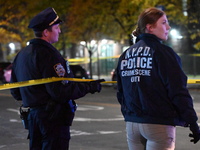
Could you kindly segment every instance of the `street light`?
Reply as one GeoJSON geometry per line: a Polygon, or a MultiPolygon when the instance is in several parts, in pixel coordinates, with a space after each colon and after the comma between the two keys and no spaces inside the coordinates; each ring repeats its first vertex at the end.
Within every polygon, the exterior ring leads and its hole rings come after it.
{"type": "Polygon", "coordinates": [[[181,36],[179,32],[175,29],[173,29],[170,31],[170,36],[171,34],[172,38],[178,39],[182,39],[184,37],[182,36],[181,36]]]}
{"type": "Polygon", "coordinates": [[[13,51],[15,50],[15,44],[13,43],[9,43],[9,46],[12,52],[13,51]]]}
{"type": "Polygon", "coordinates": [[[86,42],[85,41],[81,41],[80,44],[84,46],[86,45],[86,42]]]}

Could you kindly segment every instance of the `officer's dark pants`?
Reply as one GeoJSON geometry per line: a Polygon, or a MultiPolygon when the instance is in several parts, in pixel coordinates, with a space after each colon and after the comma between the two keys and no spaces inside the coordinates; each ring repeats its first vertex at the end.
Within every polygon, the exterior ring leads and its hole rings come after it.
{"type": "Polygon", "coordinates": [[[46,108],[38,108],[40,109],[35,109],[31,110],[28,117],[29,129],[30,146],[30,150],[68,150],[70,137],[70,131],[69,126],[64,126],[62,122],[61,124],[61,121],[49,121],[48,118],[48,114],[44,109],[46,108]]]}

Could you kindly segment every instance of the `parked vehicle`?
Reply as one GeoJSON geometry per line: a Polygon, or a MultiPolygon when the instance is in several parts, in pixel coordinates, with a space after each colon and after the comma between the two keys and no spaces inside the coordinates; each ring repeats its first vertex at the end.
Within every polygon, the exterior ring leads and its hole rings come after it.
{"type": "Polygon", "coordinates": [[[0,82],[1,80],[4,84],[5,82],[4,73],[4,69],[10,65],[12,63],[8,62],[0,62],[0,82]]]}
{"type": "Polygon", "coordinates": [[[117,80],[116,77],[116,70],[114,68],[111,72],[111,79],[112,81],[116,81],[117,80]]]}
{"type": "MultiPolygon", "coordinates": [[[[111,72],[111,80],[113,81],[117,81],[116,70],[117,69],[113,69],[111,72]]],[[[117,86],[117,83],[113,83],[113,86],[116,90],[117,86]]]]}
{"type": "Polygon", "coordinates": [[[11,75],[12,69],[12,64],[9,65],[9,66],[4,69],[4,74],[3,79],[4,77],[3,82],[3,83],[7,83],[10,82],[11,75]]]}
{"type": "MultiPolygon", "coordinates": [[[[74,78],[76,78],[89,79],[89,76],[87,72],[82,66],[78,65],[70,65],[70,67],[74,75],[74,78]]],[[[4,69],[3,80],[2,79],[3,83],[7,83],[10,82],[11,75],[12,69],[12,64],[11,64],[6,68],[4,69]]]]}
{"type": "Polygon", "coordinates": [[[70,65],[70,69],[71,69],[73,73],[75,78],[89,79],[89,73],[80,65],[70,65]]]}

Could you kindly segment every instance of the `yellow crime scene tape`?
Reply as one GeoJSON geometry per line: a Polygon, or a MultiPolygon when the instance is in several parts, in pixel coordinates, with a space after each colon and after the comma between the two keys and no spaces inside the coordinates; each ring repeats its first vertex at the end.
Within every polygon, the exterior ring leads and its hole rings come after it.
{"type": "MultiPolygon", "coordinates": [[[[24,81],[20,82],[10,83],[0,85],[0,90],[4,90],[9,89],[22,87],[36,85],[49,83],[54,82],[66,80],[68,81],[83,82],[96,81],[92,79],[87,79],[71,78],[67,78],[57,77],[53,77],[51,78],[47,78],[32,80],[24,81]]],[[[196,80],[198,79],[188,79],[188,84],[200,84],[200,79],[196,80]]],[[[105,84],[111,83],[113,84],[118,82],[115,81],[105,81],[100,83],[107,83],[105,84]]]]}
{"type": "MultiPolygon", "coordinates": [[[[48,83],[60,81],[66,80],[69,81],[83,82],[96,81],[92,79],[87,79],[71,78],[67,78],[57,77],[53,77],[51,78],[47,78],[32,80],[24,81],[20,82],[10,83],[0,85],[0,90],[4,90],[9,89],[22,87],[36,85],[48,83]]],[[[103,83],[116,83],[116,81],[103,81],[105,82],[100,82],[103,83]]]]}
{"type": "Polygon", "coordinates": [[[188,79],[187,83],[190,84],[200,84],[200,79],[188,79]]]}

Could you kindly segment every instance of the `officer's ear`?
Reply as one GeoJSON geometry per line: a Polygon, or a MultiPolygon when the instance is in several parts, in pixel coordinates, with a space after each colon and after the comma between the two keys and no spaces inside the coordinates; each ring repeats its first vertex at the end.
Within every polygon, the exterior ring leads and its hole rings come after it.
{"type": "Polygon", "coordinates": [[[154,31],[155,25],[153,24],[147,24],[146,26],[145,33],[152,33],[154,31]]]}
{"type": "Polygon", "coordinates": [[[45,29],[42,34],[43,34],[44,37],[47,37],[49,33],[50,32],[46,29],[45,29]]]}

